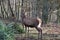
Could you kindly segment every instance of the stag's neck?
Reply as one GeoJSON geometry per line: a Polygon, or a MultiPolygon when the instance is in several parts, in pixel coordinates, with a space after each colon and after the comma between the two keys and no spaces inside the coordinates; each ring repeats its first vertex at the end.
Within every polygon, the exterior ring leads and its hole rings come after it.
{"type": "Polygon", "coordinates": [[[38,26],[37,27],[42,29],[41,25],[42,27],[42,21],[38,16],[37,19],[39,22],[38,26]]]}
{"type": "Polygon", "coordinates": [[[22,7],[21,12],[21,18],[25,18],[26,16],[25,17],[25,13],[22,7]]]}
{"type": "Polygon", "coordinates": [[[22,19],[27,17],[23,14],[21,16],[22,19]]]}

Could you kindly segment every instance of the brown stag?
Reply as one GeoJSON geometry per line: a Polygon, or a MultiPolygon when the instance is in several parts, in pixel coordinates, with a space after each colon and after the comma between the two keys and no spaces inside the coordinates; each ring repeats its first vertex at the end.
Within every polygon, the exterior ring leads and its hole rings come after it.
{"type": "Polygon", "coordinates": [[[42,36],[42,32],[41,25],[42,21],[39,17],[33,18],[34,17],[30,18],[32,17],[26,17],[24,12],[23,11],[25,10],[22,10],[21,16],[22,20],[22,24],[26,26],[24,27],[27,27],[36,28],[39,33],[41,33],[41,38],[42,36]]]}
{"type": "MultiPolygon", "coordinates": [[[[24,15],[22,15],[22,20],[23,26],[24,24],[26,28],[27,27],[36,28],[39,33],[41,33],[41,38],[42,36],[42,31],[41,26],[42,20],[41,19],[37,17],[38,18],[33,18],[27,17],[24,15]]],[[[22,12],[22,14],[23,14],[23,13],[22,12]]]]}
{"type": "Polygon", "coordinates": [[[31,17],[26,17],[25,12],[24,14],[23,4],[23,0],[22,0],[22,4],[21,7],[22,5],[21,12],[22,24],[25,25],[26,29],[27,27],[36,28],[38,32],[39,32],[38,37],[41,36],[41,40],[42,40],[42,32],[41,26],[42,20],[38,17],[35,18],[31,17]],[[40,33],[41,35],[39,35],[40,33]]]}

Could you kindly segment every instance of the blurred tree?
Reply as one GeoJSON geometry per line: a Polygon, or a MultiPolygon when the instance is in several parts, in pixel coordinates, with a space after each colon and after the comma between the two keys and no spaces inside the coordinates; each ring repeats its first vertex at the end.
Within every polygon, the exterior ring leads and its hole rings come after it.
{"type": "Polygon", "coordinates": [[[60,8],[57,13],[57,18],[56,22],[59,23],[60,23],[60,8]]]}
{"type": "Polygon", "coordinates": [[[43,23],[47,23],[48,19],[48,9],[49,7],[48,0],[43,0],[43,10],[41,11],[43,11],[42,15],[42,19],[43,23]]]}
{"type": "Polygon", "coordinates": [[[11,13],[11,17],[13,17],[14,19],[15,16],[11,7],[10,0],[8,0],[8,7],[11,13]]]}

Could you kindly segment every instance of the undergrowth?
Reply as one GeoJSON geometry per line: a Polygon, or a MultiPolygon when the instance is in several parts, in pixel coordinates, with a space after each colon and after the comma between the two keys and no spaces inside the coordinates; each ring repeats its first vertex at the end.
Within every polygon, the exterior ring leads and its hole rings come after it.
{"type": "Polygon", "coordinates": [[[5,23],[0,20],[0,40],[15,40],[14,34],[15,35],[17,33],[24,33],[24,30],[21,28],[20,27],[18,24],[14,23],[13,22],[6,25],[5,23]]]}

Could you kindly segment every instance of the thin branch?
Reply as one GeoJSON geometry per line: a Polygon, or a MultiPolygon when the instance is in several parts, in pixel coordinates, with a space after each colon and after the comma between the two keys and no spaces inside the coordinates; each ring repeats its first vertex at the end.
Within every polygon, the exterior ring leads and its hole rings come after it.
{"type": "Polygon", "coordinates": [[[10,0],[8,0],[8,6],[11,12],[11,16],[14,17],[15,16],[11,7],[10,0]]]}
{"type": "Polygon", "coordinates": [[[4,3],[2,3],[3,8],[8,18],[8,14],[5,7],[4,8],[4,3]]]}
{"type": "Polygon", "coordinates": [[[1,1],[1,12],[4,19],[4,13],[2,3],[1,1]]]}

